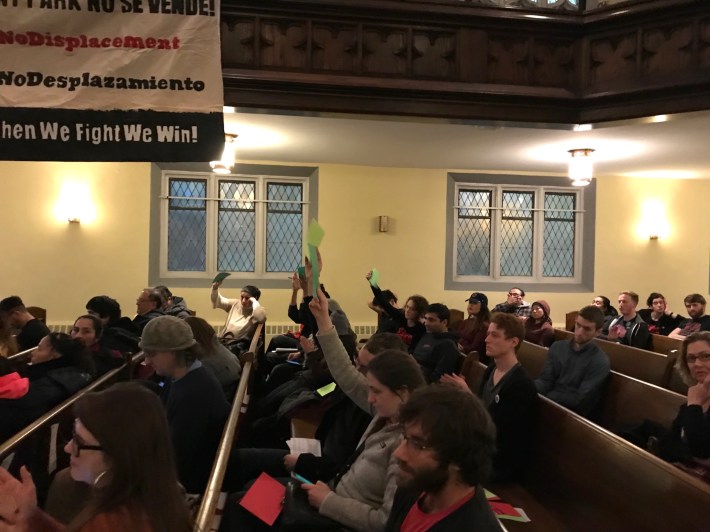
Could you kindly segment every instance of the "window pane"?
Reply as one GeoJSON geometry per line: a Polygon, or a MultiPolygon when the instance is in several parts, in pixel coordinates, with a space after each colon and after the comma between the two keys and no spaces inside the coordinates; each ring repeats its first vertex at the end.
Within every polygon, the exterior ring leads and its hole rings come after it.
{"type": "Polygon", "coordinates": [[[167,268],[171,271],[205,271],[206,257],[206,180],[177,179],[171,178],[169,182],[168,221],[168,249],[167,268]]]}
{"type": "Polygon", "coordinates": [[[255,205],[255,183],[249,182],[223,181],[219,180],[218,237],[217,269],[221,271],[248,272],[253,272],[255,268],[255,226],[256,220],[255,205]]]}
{"type": "Polygon", "coordinates": [[[503,191],[502,200],[501,243],[500,272],[501,276],[532,276],[533,241],[533,220],[534,194],[530,192],[519,192],[503,191]]]}
{"type": "Polygon", "coordinates": [[[490,275],[490,212],[491,192],[485,191],[460,190],[458,199],[457,238],[457,260],[456,271],[457,275],[490,275]]]}
{"type": "Polygon", "coordinates": [[[575,218],[576,194],[546,193],[545,198],[545,210],[543,238],[543,277],[574,277],[575,218]]]}
{"type": "Polygon", "coordinates": [[[266,239],[266,272],[292,272],[296,270],[301,262],[303,222],[302,203],[302,186],[298,184],[267,183],[267,216],[266,239]]]}

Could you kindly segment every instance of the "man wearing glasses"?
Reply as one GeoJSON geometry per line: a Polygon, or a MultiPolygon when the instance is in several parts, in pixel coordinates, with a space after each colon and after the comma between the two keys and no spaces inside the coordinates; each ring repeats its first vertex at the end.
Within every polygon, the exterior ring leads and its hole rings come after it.
{"type": "Polygon", "coordinates": [[[500,312],[512,314],[522,318],[528,318],[531,312],[531,308],[529,304],[524,301],[525,291],[518,287],[512,287],[508,293],[506,302],[500,303],[493,308],[491,312],[500,312]]]}
{"type": "Polygon", "coordinates": [[[417,390],[401,408],[399,417],[403,438],[393,455],[400,465],[397,480],[398,488],[385,530],[408,532],[427,530],[442,532],[469,530],[480,532],[500,532],[500,526],[488,504],[481,486],[488,478],[492,469],[492,458],[495,451],[495,430],[493,422],[481,401],[472,394],[448,385],[432,385],[417,390]]]}

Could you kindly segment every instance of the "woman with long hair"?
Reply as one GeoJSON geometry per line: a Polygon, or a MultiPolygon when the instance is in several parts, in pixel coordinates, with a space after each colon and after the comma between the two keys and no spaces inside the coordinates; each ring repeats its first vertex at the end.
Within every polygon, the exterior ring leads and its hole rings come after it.
{"type": "Polygon", "coordinates": [[[135,383],[120,383],[102,392],[88,393],[77,401],[74,411],[76,417],[72,438],[63,449],[71,456],[70,467],[72,479],[92,486],[91,500],[82,512],[66,527],[38,508],[31,474],[23,467],[20,481],[5,470],[0,468],[0,531],[42,530],[47,532],[72,531],[89,532],[124,531],[141,532],[188,532],[191,528],[189,513],[177,480],[165,414],[159,398],[149,390],[135,383]]]}
{"type": "Polygon", "coordinates": [[[101,319],[93,315],[87,314],[78,317],[75,321],[70,333],[72,338],[79,341],[85,346],[92,356],[95,365],[97,375],[102,375],[112,369],[119,367],[123,362],[123,358],[120,351],[110,349],[102,345],[102,339],[104,328],[101,319]]]}
{"type": "Polygon", "coordinates": [[[485,340],[491,318],[491,313],[488,307],[488,299],[485,294],[478,292],[473,292],[467,300],[467,310],[468,318],[458,323],[454,331],[458,337],[458,342],[459,348],[465,355],[475,350],[479,356],[479,361],[488,366],[490,360],[486,353],[486,345],[485,340]]]}
{"type": "Polygon", "coordinates": [[[33,381],[46,376],[51,372],[63,368],[72,368],[91,377],[95,376],[95,366],[90,354],[82,342],[72,338],[69,334],[55,332],[49,334],[41,339],[37,347],[31,354],[30,364],[23,373],[33,381]]]}

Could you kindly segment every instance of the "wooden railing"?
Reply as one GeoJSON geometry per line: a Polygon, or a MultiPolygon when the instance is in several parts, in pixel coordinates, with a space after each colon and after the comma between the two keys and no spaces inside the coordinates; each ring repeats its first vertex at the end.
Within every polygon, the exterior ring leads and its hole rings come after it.
{"type": "Polygon", "coordinates": [[[30,356],[37,348],[38,347],[34,347],[23,351],[22,351],[8,357],[7,356],[8,360],[11,360],[15,362],[22,362],[24,358],[30,357],[30,356]]]}

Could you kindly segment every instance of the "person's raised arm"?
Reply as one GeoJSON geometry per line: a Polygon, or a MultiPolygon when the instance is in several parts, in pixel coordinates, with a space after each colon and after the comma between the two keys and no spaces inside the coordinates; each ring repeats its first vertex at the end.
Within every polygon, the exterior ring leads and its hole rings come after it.
{"type": "MultiPolygon", "coordinates": [[[[403,313],[398,309],[392,305],[390,301],[386,300],[379,286],[370,283],[370,287],[377,303],[381,311],[385,312],[387,315],[398,322],[402,321],[404,317],[403,313]]],[[[369,283],[372,276],[372,270],[370,270],[365,276],[369,283]]]]}
{"type": "Polygon", "coordinates": [[[210,296],[213,309],[214,308],[219,308],[228,312],[237,300],[225,298],[219,292],[219,288],[222,283],[220,282],[213,282],[210,296]]]}

